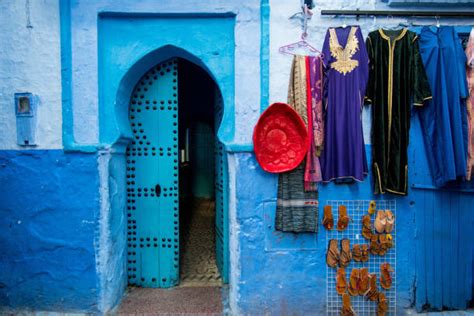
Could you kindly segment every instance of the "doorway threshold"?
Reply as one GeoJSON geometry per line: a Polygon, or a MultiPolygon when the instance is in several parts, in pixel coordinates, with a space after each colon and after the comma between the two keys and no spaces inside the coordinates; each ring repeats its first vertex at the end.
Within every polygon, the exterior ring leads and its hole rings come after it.
{"type": "Polygon", "coordinates": [[[227,296],[224,292],[226,288],[214,286],[179,286],[167,289],[152,288],[129,287],[126,294],[117,310],[112,314],[121,315],[135,315],[139,314],[168,315],[224,315],[223,298],[227,296]]]}

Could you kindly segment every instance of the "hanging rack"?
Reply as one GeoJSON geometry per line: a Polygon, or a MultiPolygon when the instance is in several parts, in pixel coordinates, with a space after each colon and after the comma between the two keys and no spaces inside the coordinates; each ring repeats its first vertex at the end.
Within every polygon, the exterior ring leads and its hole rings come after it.
{"type": "Polygon", "coordinates": [[[409,16],[416,17],[433,17],[437,16],[438,18],[442,17],[463,18],[470,18],[474,17],[474,11],[429,11],[399,10],[358,10],[321,10],[321,15],[346,16],[356,16],[357,21],[360,16],[401,16],[405,17],[409,16]]]}

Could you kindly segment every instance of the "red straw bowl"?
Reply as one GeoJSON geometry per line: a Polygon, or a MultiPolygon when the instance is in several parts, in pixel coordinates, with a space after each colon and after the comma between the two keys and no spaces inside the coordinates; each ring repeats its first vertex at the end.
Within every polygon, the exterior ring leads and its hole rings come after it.
{"type": "Polygon", "coordinates": [[[254,129],[253,137],[254,149],[256,158],[263,170],[273,173],[279,173],[289,171],[297,167],[302,161],[306,155],[308,148],[308,136],[306,124],[294,109],[287,104],[283,103],[274,103],[265,110],[260,117],[254,129]]]}

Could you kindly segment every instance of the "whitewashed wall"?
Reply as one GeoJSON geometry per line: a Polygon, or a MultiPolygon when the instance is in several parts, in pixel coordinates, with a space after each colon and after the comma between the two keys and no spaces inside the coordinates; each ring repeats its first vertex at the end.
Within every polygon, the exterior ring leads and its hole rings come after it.
{"type": "Polygon", "coordinates": [[[61,113],[61,95],[59,11],[57,0],[0,0],[0,149],[22,149],[16,143],[16,124],[14,102],[14,92],[30,92],[37,95],[40,101],[37,112],[37,126],[36,135],[37,149],[47,149],[62,148],[61,113]],[[29,21],[31,27],[27,27],[29,21]]]}
{"type": "MultiPolygon", "coordinates": [[[[300,0],[270,0],[270,104],[274,102],[287,102],[287,90],[292,56],[278,53],[278,48],[283,45],[299,41],[302,31],[302,22],[298,19],[288,19],[295,13],[300,11],[300,0]]],[[[328,26],[341,26],[345,20],[346,25],[360,25],[364,39],[370,31],[383,27],[403,25],[409,26],[411,22],[415,25],[428,25],[437,23],[433,18],[420,19],[416,18],[397,18],[379,17],[375,19],[371,17],[361,17],[358,22],[354,17],[344,17],[321,16],[320,11],[324,9],[343,10],[375,10],[394,9],[379,0],[361,0],[355,1],[333,0],[314,0],[315,6],[312,17],[308,24],[308,31],[309,35],[307,41],[321,51],[328,26]]],[[[370,144],[370,135],[371,125],[370,108],[365,107],[363,113],[363,119],[364,139],[366,144],[370,144]]],[[[439,22],[454,25],[470,25],[473,21],[465,20],[441,19],[439,22]]]]}

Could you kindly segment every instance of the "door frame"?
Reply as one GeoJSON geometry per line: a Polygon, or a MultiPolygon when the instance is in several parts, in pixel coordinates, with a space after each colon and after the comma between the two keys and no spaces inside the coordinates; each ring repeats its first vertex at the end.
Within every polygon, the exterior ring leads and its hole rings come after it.
{"type": "MultiPolygon", "coordinates": [[[[101,275],[101,288],[107,292],[100,295],[106,300],[122,295],[127,284],[126,240],[126,204],[125,151],[132,136],[130,125],[128,119],[128,107],[131,94],[136,83],[146,71],[157,64],[173,57],[185,59],[199,66],[206,71],[216,84],[223,98],[223,118],[217,137],[225,146],[225,155],[228,156],[227,144],[233,143],[235,118],[234,103],[235,93],[234,88],[235,38],[234,40],[235,15],[230,13],[199,15],[177,14],[162,14],[154,16],[135,14],[122,15],[99,13],[98,30],[99,128],[100,143],[104,144],[103,153],[99,160],[99,173],[101,173],[101,214],[105,214],[101,226],[100,240],[97,242],[102,245],[98,252],[98,270],[101,275]],[[155,30],[163,28],[171,29],[175,33],[166,35],[155,30]],[[191,31],[186,26],[190,23],[198,23],[191,31]],[[207,33],[205,37],[191,32],[207,33]],[[114,275],[113,282],[106,275],[114,275]],[[112,34],[121,34],[120,38],[112,34]],[[177,27],[181,22],[183,26],[177,27]]],[[[228,176],[226,178],[225,189],[227,218],[230,207],[228,176]]],[[[227,242],[229,239],[229,228],[227,223],[227,242]]],[[[230,259],[228,241],[226,251],[230,259]]]]}

